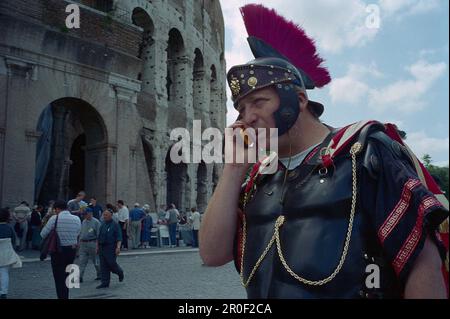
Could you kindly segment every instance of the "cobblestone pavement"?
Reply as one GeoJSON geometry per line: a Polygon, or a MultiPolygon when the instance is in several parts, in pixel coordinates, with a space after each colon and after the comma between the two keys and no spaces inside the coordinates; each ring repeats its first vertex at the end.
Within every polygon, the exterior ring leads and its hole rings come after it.
{"type": "MultiPolygon", "coordinates": [[[[100,281],[94,281],[95,271],[92,264],[88,264],[80,289],[71,289],[69,298],[94,299],[108,299],[115,298],[131,299],[165,298],[186,299],[212,298],[225,299],[229,298],[238,299],[246,298],[245,290],[240,284],[239,276],[232,263],[216,268],[203,266],[197,250],[187,249],[187,250],[143,252],[145,251],[130,252],[126,255],[119,256],[118,261],[125,273],[125,278],[123,282],[119,282],[116,275],[112,275],[110,288],[101,290],[95,289],[100,281]]],[[[27,256],[22,268],[10,270],[10,286],[8,298],[27,299],[55,299],[56,295],[50,261],[34,261],[33,256],[27,256]]]]}

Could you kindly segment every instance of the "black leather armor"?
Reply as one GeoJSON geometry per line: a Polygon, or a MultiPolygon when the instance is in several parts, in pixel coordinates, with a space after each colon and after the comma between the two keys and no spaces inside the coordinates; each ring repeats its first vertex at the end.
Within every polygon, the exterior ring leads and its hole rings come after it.
{"type": "MultiPolygon", "coordinates": [[[[334,159],[334,165],[325,175],[316,167],[307,178],[301,179],[302,165],[289,172],[286,183],[286,192],[283,206],[280,201],[285,170],[283,169],[272,175],[260,175],[256,181],[256,189],[244,208],[247,226],[243,273],[244,279],[248,279],[250,273],[269,242],[274,232],[274,224],[279,215],[285,215],[285,221],[280,230],[281,249],[288,265],[298,275],[309,280],[318,280],[328,277],[335,269],[341,257],[348,227],[351,208],[352,188],[352,178],[351,157],[348,151],[334,159]]],[[[362,210],[358,200],[348,253],[342,268],[333,280],[321,286],[311,286],[298,281],[285,269],[280,260],[275,243],[271,248],[259,267],[247,288],[248,298],[374,298],[401,297],[401,290],[393,270],[383,257],[376,235],[376,231],[370,216],[362,210]],[[367,289],[365,283],[367,275],[365,267],[369,264],[379,265],[381,285],[379,289],[367,289]]],[[[376,175],[380,169],[378,156],[374,143],[380,143],[379,136],[368,140],[363,152],[358,158],[358,177],[362,174],[376,175]]]]}

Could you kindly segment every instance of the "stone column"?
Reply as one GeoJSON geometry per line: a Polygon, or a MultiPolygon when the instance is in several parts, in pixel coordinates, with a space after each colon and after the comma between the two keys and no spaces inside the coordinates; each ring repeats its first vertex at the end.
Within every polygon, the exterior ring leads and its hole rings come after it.
{"type": "Polygon", "coordinates": [[[106,165],[105,169],[106,173],[104,176],[104,182],[106,186],[105,189],[105,203],[110,203],[114,204],[117,200],[117,186],[116,182],[117,172],[117,147],[116,143],[106,144],[104,151],[106,154],[106,165]]]}
{"type": "Polygon", "coordinates": [[[0,65],[0,75],[2,79],[0,89],[1,94],[0,103],[0,190],[0,204],[3,206],[14,206],[24,200],[32,203],[34,199],[34,175],[36,144],[36,139],[40,133],[33,131],[35,123],[28,123],[30,111],[26,108],[29,104],[24,93],[31,87],[38,78],[37,69],[35,63],[18,58],[9,56],[1,58],[0,65]]]}
{"type": "Polygon", "coordinates": [[[112,183],[113,177],[112,170],[114,165],[112,160],[116,152],[116,145],[110,144],[99,144],[86,147],[86,163],[90,163],[86,167],[86,193],[96,197],[99,203],[114,203],[115,198],[112,197],[114,184],[112,183]]]}
{"type": "Polygon", "coordinates": [[[33,199],[32,202],[36,200],[34,197],[35,189],[34,185],[35,177],[36,151],[37,143],[42,133],[34,130],[27,130],[25,133],[26,138],[27,162],[23,170],[26,176],[30,176],[28,180],[27,178],[27,182],[22,185],[23,187],[24,198],[28,199],[33,199]]]}
{"type": "Polygon", "coordinates": [[[207,104],[207,100],[205,94],[205,71],[202,70],[194,72],[193,77],[193,90],[192,94],[193,98],[194,120],[202,120],[202,129],[205,124],[203,123],[204,117],[203,113],[207,104]]]}
{"type": "Polygon", "coordinates": [[[201,117],[202,121],[202,131],[207,128],[211,127],[212,123],[211,119],[212,115],[210,112],[212,111],[211,96],[211,88],[210,86],[211,76],[210,72],[205,72],[205,74],[203,77],[203,94],[202,98],[203,102],[202,115],[201,117]]]}
{"type": "Polygon", "coordinates": [[[129,145],[129,170],[128,191],[128,195],[127,200],[132,204],[136,202],[144,200],[143,198],[137,198],[137,179],[138,175],[137,168],[137,149],[135,145],[129,145]]]}
{"type": "Polygon", "coordinates": [[[194,114],[192,104],[192,71],[193,63],[188,56],[183,56],[177,58],[172,61],[168,61],[171,66],[172,64],[172,80],[175,86],[172,100],[168,102],[169,108],[168,120],[167,127],[170,129],[178,127],[187,127],[186,124],[192,125],[192,114],[194,114]]]}
{"type": "Polygon", "coordinates": [[[136,183],[136,180],[130,176],[130,145],[132,140],[134,144],[139,133],[140,127],[139,117],[136,110],[137,94],[140,90],[141,85],[122,77],[110,75],[109,82],[111,86],[110,96],[114,97],[116,101],[115,110],[115,128],[110,130],[111,134],[111,139],[117,147],[117,152],[112,156],[115,156],[115,164],[114,174],[112,180],[115,189],[114,200],[122,199],[127,202],[132,198],[130,187],[132,183],[136,183]]]}
{"type": "Polygon", "coordinates": [[[155,58],[154,81],[155,107],[157,108],[155,111],[156,116],[154,122],[155,135],[165,134],[167,130],[166,126],[168,115],[168,93],[166,87],[166,80],[168,64],[167,57],[167,43],[169,38],[168,34],[160,32],[155,33],[155,43],[153,46],[155,58]]]}
{"type": "Polygon", "coordinates": [[[165,157],[164,148],[160,147],[159,143],[155,143],[154,150],[154,165],[155,169],[154,176],[154,181],[152,181],[152,188],[154,192],[155,204],[157,210],[160,205],[165,205],[167,196],[166,192],[167,188],[167,174],[165,170],[165,157]]]}

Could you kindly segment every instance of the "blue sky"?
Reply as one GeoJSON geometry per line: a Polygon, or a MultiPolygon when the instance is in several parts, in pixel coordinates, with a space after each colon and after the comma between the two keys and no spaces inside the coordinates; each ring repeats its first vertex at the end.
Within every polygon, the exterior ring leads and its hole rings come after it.
{"type": "MultiPolygon", "coordinates": [[[[430,154],[435,165],[448,165],[449,161],[449,2],[445,0],[377,0],[368,1],[356,0],[267,0],[258,2],[270,8],[274,8],[281,14],[294,21],[305,29],[306,33],[316,40],[318,52],[326,60],[325,64],[329,70],[333,81],[322,89],[309,91],[309,98],[325,103],[325,112],[321,119],[330,125],[338,127],[363,119],[375,119],[384,122],[395,123],[408,134],[407,143],[419,157],[426,153],[430,154]],[[375,5],[379,11],[380,23],[379,28],[368,28],[365,23],[370,13],[366,11],[368,5],[375,5]]],[[[255,1],[229,0],[221,0],[225,21],[227,70],[234,64],[244,63],[253,58],[246,42],[246,32],[238,7],[255,1]]],[[[229,125],[237,116],[229,100],[227,119],[229,125]]]]}

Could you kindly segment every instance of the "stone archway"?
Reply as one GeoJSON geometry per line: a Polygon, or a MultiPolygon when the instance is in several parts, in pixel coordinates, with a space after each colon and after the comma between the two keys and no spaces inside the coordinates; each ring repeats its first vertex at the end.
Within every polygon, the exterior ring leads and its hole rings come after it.
{"type": "Polygon", "coordinates": [[[184,85],[186,73],[186,62],[184,40],[179,30],[174,28],[169,31],[169,36],[167,50],[167,64],[166,87],[168,103],[168,125],[170,128],[181,127],[185,127],[186,123],[186,106],[187,100],[184,93],[185,87],[184,85]]]}
{"type": "Polygon", "coordinates": [[[103,120],[96,110],[88,103],[78,98],[63,98],[50,103],[39,118],[38,129],[43,133],[37,145],[35,198],[39,203],[47,204],[49,200],[60,199],[71,199],[79,190],[84,190],[91,196],[95,196],[102,201],[106,195],[106,178],[107,152],[105,146],[107,139],[106,129],[103,120]],[[48,125],[42,125],[45,121],[48,125]]]}
{"type": "Polygon", "coordinates": [[[140,115],[141,116],[152,123],[155,123],[157,115],[156,87],[158,86],[156,75],[157,63],[156,59],[158,55],[157,51],[158,47],[155,43],[155,28],[154,21],[146,10],[141,7],[137,7],[132,10],[131,20],[133,24],[141,28],[142,28],[142,39],[139,45],[138,53],[137,57],[142,60],[142,68],[138,74],[137,78],[141,83],[141,91],[137,98],[137,103],[136,105],[140,115]]]}
{"type": "Polygon", "coordinates": [[[139,46],[139,50],[138,57],[145,60],[149,57],[150,52],[147,52],[148,49],[153,46],[154,42],[153,36],[154,30],[154,25],[153,21],[149,15],[144,9],[138,7],[133,9],[132,16],[132,23],[137,26],[141,27],[143,30],[142,41],[139,46]]]}
{"type": "Polygon", "coordinates": [[[169,204],[174,203],[178,209],[182,208],[184,209],[186,198],[185,199],[186,191],[186,185],[188,180],[187,169],[187,164],[183,163],[173,163],[170,157],[170,148],[166,156],[165,167],[167,179],[166,182],[167,189],[166,196],[166,203],[169,204]]]}

